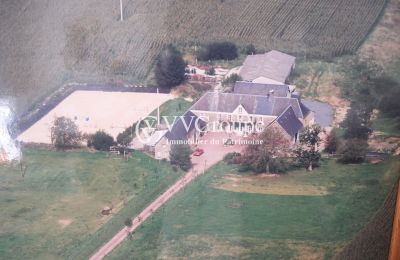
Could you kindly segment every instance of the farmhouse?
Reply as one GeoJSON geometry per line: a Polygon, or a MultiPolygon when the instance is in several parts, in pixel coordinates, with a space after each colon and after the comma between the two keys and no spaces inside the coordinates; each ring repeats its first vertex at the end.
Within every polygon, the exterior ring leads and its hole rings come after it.
{"type": "MultiPolygon", "coordinates": [[[[277,126],[293,144],[298,141],[298,134],[303,127],[310,125],[314,123],[314,113],[304,105],[299,97],[295,96],[288,96],[288,85],[281,85],[278,87],[273,87],[274,92],[266,89],[268,95],[261,95],[234,93],[209,92],[204,95],[186,112],[182,118],[177,120],[169,131],[153,145],[152,150],[157,159],[168,159],[171,145],[184,143],[195,144],[201,139],[202,135],[208,132],[218,132],[232,134],[239,136],[248,136],[254,133],[262,131],[272,126],[277,126]]],[[[245,85],[240,85],[241,91],[245,92],[245,85]]],[[[246,86],[252,89],[252,83],[246,86]]]]}
{"type": "Polygon", "coordinates": [[[256,83],[275,84],[286,84],[289,76],[295,66],[295,57],[275,50],[273,50],[264,54],[250,55],[245,59],[244,63],[239,72],[239,76],[240,75],[244,81],[256,83]]]}

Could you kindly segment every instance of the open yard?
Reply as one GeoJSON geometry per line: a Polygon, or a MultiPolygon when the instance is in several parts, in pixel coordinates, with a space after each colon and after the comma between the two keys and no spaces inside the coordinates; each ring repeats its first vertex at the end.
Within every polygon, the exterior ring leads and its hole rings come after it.
{"type": "Polygon", "coordinates": [[[123,92],[82,91],[75,91],[52,110],[18,137],[18,141],[29,142],[51,144],[51,128],[56,117],[64,116],[74,120],[80,130],[84,133],[92,134],[99,130],[103,130],[113,136],[114,138],[128,127],[142,118],[144,118],[160,105],[174,97],[168,94],[145,93],[123,92]]]}
{"type": "Polygon", "coordinates": [[[180,171],[174,172],[168,163],[158,162],[138,152],[134,152],[129,161],[125,161],[120,158],[109,158],[108,153],[68,152],[62,152],[34,149],[24,149],[24,162],[27,166],[25,177],[22,177],[19,167],[0,166],[0,206],[2,210],[0,217],[0,259],[86,259],[98,248],[124,226],[125,219],[139,213],[144,208],[182,175],[180,171]],[[112,207],[112,214],[108,216],[103,216],[100,211],[105,207],[112,207]]]}
{"type": "Polygon", "coordinates": [[[367,223],[382,204],[386,196],[400,175],[400,164],[397,158],[389,159],[382,165],[341,165],[332,160],[325,160],[320,168],[311,173],[301,170],[293,171],[282,177],[254,177],[248,173],[238,173],[235,167],[221,163],[212,168],[209,172],[199,178],[171,201],[148,222],[133,235],[133,240],[127,240],[109,256],[109,259],[191,259],[195,258],[204,259],[329,259],[337,252],[367,223]],[[237,190],[222,189],[219,185],[232,178],[248,180],[235,183],[237,190]],[[302,193],[294,194],[284,190],[295,186],[302,193]],[[263,185],[267,192],[262,191],[263,185]]]}

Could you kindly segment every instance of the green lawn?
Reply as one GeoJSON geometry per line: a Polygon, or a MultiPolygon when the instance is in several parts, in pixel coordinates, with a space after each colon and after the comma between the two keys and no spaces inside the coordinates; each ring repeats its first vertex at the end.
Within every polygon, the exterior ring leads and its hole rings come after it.
{"type": "Polygon", "coordinates": [[[181,176],[182,172],[173,172],[168,163],[158,162],[136,151],[128,162],[118,158],[109,158],[108,153],[70,152],[61,152],[33,149],[25,149],[24,154],[24,160],[27,166],[26,176],[22,177],[18,167],[1,166],[0,171],[1,180],[0,187],[0,204],[2,211],[0,215],[0,259],[86,259],[99,247],[109,239],[122,227],[126,218],[137,214],[148,204],[181,176]],[[104,206],[114,206],[114,213],[110,216],[103,216],[99,213],[104,206]]]}
{"type": "MultiPolygon", "coordinates": [[[[332,160],[325,160],[320,168],[311,173],[301,170],[291,172],[275,183],[284,187],[284,183],[321,187],[326,187],[328,194],[321,196],[296,196],[231,192],[214,187],[228,174],[243,178],[233,166],[221,163],[212,168],[207,174],[202,176],[180,193],[148,222],[134,234],[133,240],[127,240],[108,257],[112,259],[145,259],[182,257],[186,259],[198,258],[203,259],[240,259],[329,259],[366,224],[383,202],[386,195],[400,174],[400,162],[396,157],[380,165],[341,165],[332,160]]],[[[266,185],[270,182],[266,179],[266,185]]]]}
{"type": "MultiPolygon", "coordinates": [[[[166,102],[160,106],[160,111],[161,123],[164,123],[163,116],[171,117],[183,115],[187,110],[191,107],[192,103],[182,98],[176,98],[166,102]]],[[[153,116],[157,116],[157,110],[155,110],[149,115],[153,116]]],[[[169,122],[172,123],[173,119],[174,118],[167,118],[171,121],[169,122]]]]}

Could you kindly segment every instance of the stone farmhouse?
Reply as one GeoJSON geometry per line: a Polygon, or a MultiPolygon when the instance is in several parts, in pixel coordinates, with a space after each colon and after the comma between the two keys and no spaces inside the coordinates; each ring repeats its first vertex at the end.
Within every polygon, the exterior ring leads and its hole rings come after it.
{"type": "Polygon", "coordinates": [[[220,132],[229,135],[248,136],[266,130],[270,127],[281,129],[284,136],[294,144],[298,142],[299,132],[305,127],[314,124],[314,113],[302,103],[301,98],[293,92],[293,88],[286,84],[287,78],[294,67],[295,58],[289,55],[275,51],[264,54],[248,56],[240,72],[244,81],[236,82],[232,93],[208,92],[201,97],[184,115],[175,122],[170,130],[159,130],[153,135],[154,139],[146,145],[146,149],[158,159],[168,159],[171,145],[183,143],[196,144],[206,132],[220,132]]]}

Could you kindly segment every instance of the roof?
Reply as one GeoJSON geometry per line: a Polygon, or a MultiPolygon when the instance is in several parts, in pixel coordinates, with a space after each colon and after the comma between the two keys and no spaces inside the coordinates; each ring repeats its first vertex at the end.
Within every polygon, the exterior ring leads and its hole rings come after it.
{"type": "Polygon", "coordinates": [[[307,109],[302,109],[301,102],[296,98],[264,96],[230,93],[209,92],[204,95],[192,106],[190,110],[219,112],[226,113],[232,113],[241,104],[249,114],[272,116],[279,116],[285,111],[287,107],[292,106],[297,117],[300,118],[304,118],[307,114],[302,113],[307,109]]]}
{"type": "Polygon", "coordinates": [[[196,127],[197,123],[199,127],[202,128],[207,125],[206,124],[206,123],[190,111],[188,111],[181,117],[177,118],[172,127],[165,135],[165,137],[169,140],[183,140],[187,139],[187,135],[196,127]]]}
{"type": "Polygon", "coordinates": [[[286,108],[286,109],[276,120],[276,121],[285,131],[288,134],[292,137],[294,137],[296,133],[298,133],[303,127],[303,125],[299,119],[298,119],[292,106],[290,106],[286,108]]]}
{"type": "Polygon", "coordinates": [[[248,82],[243,81],[239,81],[235,83],[234,89],[234,93],[240,94],[244,94],[261,95],[265,96],[269,95],[272,90],[274,94],[274,96],[283,97],[287,97],[289,92],[289,86],[287,85],[267,84],[248,82]]]}
{"type": "Polygon", "coordinates": [[[275,50],[269,52],[264,54],[251,55],[247,56],[241,69],[239,75],[246,81],[252,81],[260,77],[264,77],[268,78],[284,83],[291,72],[292,67],[295,63],[295,57],[275,50]]]}
{"type": "Polygon", "coordinates": [[[210,111],[216,112],[231,113],[241,104],[249,114],[271,115],[272,111],[272,103],[268,100],[269,98],[265,96],[251,95],[228,93],[208,92],[199,99],[191,108],[191,110],[210,111]]]}
{"type": "Polygon", "coordinates": [[[157,130],[159,131],[155,131],[147,141],[146,139],[146,145],[151,146],[155,146],[168,131],[169,130],[157,130]]]}

